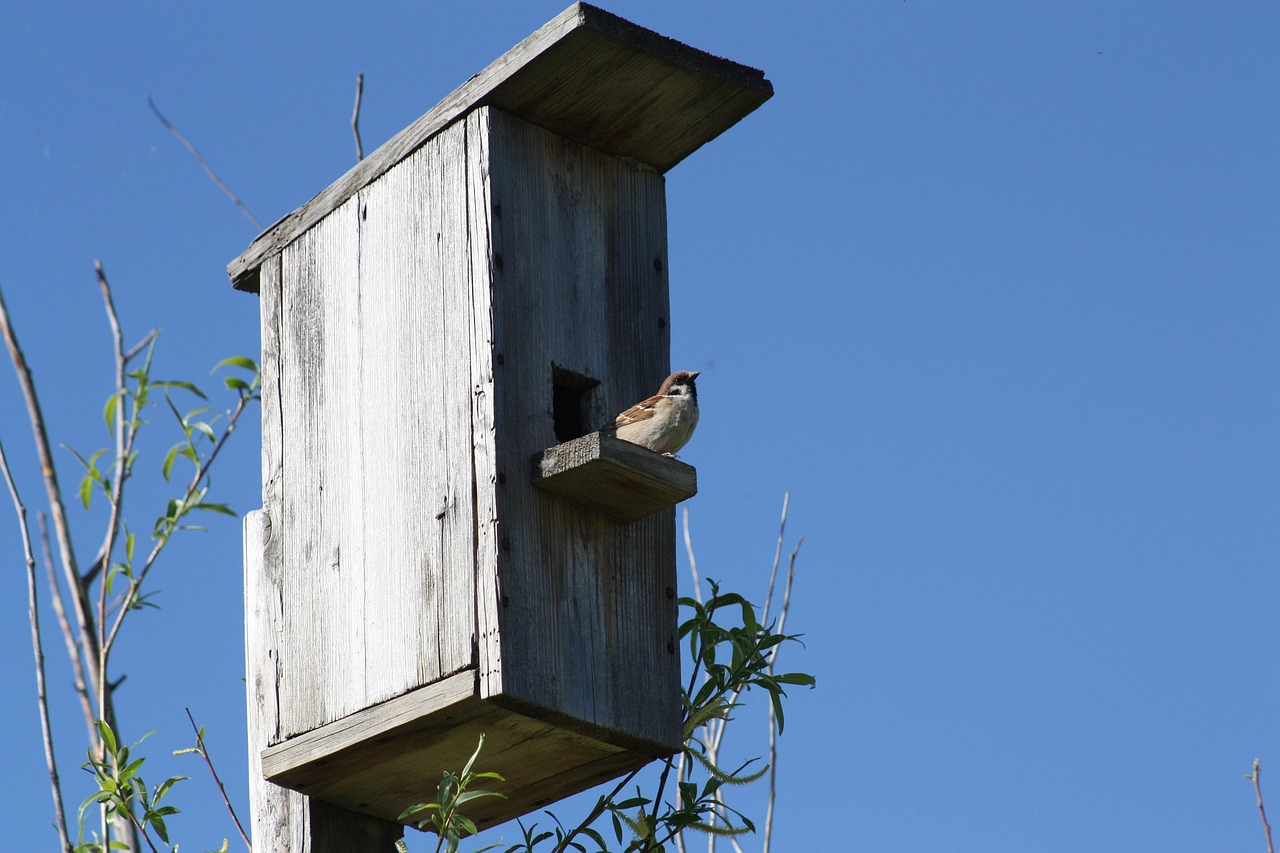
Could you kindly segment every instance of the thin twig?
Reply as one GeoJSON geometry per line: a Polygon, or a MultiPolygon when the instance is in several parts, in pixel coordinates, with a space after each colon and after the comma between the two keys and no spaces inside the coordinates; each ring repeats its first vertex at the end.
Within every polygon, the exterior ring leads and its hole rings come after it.
{"type": "Polygon", "coordinates": [[[121,520],[124,483],[128,473],[128,461],[132,448],[132,430],[126,446],[125,425],[125,359],[122,334],[109,283],[100,260],[95,259],[94,266],[112,334],[115,375],[115,388],[116,404],[114,411],[115,469],[110,496],[110,511],[107,529],[95,565],[86,576],[86,586],[95,572],[103,572],[103,577],[99,587],[98,615],[99,637],[99,672],[103,674],[98,685],[98,704],[101,709],[106,707],[108,686],[105,635],[107,617],[106,600],[110,562],[121,520]]]}
{"type": "Polygon", "coordinates": [[[124,359],[126,363],[130,361],[142,351],[149,346],[159,333],[159,329],[151,329],[143,339],[132,348],[124,353],[124,359]]]}
{"type": "Polygon", "coordinates": [[[40,631],[36,581],[35,577],[36,565],[26,516],[27,511],[20,498],[9,468],[2,444],[0,444],[0,467],[9,490],[18,518],[24,550],[27,573],[29,619],[31,628],[36,677],[37,696],[44,747],[55,811],[55,824],[64,853],[73,851],[68,834],[54,750],[46,689],[44,656],[40,631]]]}
{"type": "Polygon", "coordinates": [[[768,592],[761,615],[761,622],[767,623],[778,570],[782,551],[789,504],[790,492],[784,492],[784,498],[780,521],[778,537],[775,549],[775,555],[773,560],[768,588],[768,592]]]}
{"type": "Polygon", "coordinates": [[[151,95],[147,94],[147,102],[151,109],[163,126],[173,134],[196,159],[208,176],[243,213],[259,231],[263,230],[262,224],[216,174],[193,144],[187,140],[185,136],[173,126],[157,108],[151,95]]]}
{"type": "Polygon", "coordinates": [[[95,718],[85,676],[85,667],[75,637],[68,619],[53,564],[49,534],[45,513],[37,512],[37,519],[40,532],[41,550],[50,588],[52,605],[66,644],[68,656],[72,663],[75,690],[80,699],[89,737],[91,742],[98,736],[94,722],[95,718]]]}
{"type": "MultiPolygon", "coordinates": [[[[777,757],[777,730],[773,703],[768,706],[769,744],[769,783],[764,830],[762,840],[762,853],[769,853],[776,801],[777,757]]],[[[782,605],[776,632],[782,635],[789,610],[798,554],[804,539],[800,537],[790,555],[782,605]]],[[[772,675],[781,644],[777,644],[769,653],[768,675],[772,675]]]]}
{"type": "MultiPolygon", "coordinates": [[[[104,660],[111,650],[121,628],[124,617],[134,605],[138,592],[163,548],[176,528],[170,526],[157,540],[141,569],[131,581],[116,614],[111,630],[107,635],[102,647],[104,660]]],[[[226,442],[236,427],[239,418],[245,409],[249,397],[241,393],[237,406],[231,414],[227,425],[209,455],[198,467],[181,500],[184,505],[199,488],[200,483],[204,480],[226,442]]]]}
{"type": "MultiPolygon", "coordinates": [[[[87,589],[80,576],[72,543],[64,505],[51,453],[41,407],[32,376],[10,321],[2,291],[0,291],[0,334],[4,339],[25,399],[40,466],[44,481],[65,580],[71,594],[81,641],[86,646],[83,650],[84,660],[90,683],[96,685],[100,677],[97,667],[98,662],[97,637],[87,589]]],[[[100,708],[98,713],[106,718],[105,710],[100,708]]]]}
{"type": "MultiPolygon", "coordinates": [[[[765,601],[765,605],[761,612],[760,620],[761,624],[767,624],[769,611],[776,586],[777,575],[781,560],[781,555],[789,504],[790,492],[785,492],[779,527],[779,533],[765,601]]],[[[717,755],[727,726],[728,720],[722,719],[709,721],[707,730],[714,748],[710,752],[717,755]]],[[[730,704],[736,703],[741,691],[734,692],[730,698],[730,704]]]]}
{"type": "Polygon", "coordinates": [[[359,120],[362,101],[363,83],[363,73],[359,73],[357,79],[356,93],[351,123],[351,128],[353,133],[358,163],[364,157],[359,127],[359,120]]]}
{"type": "Polygon", "coordinates": [[[206,764],[218,787],[227,809],[248,849],[252,853],[252,845],[227,795],[222,781],[217,773],[204,741],[203,735],[188,707],[184,708],[194,730],[197,738],[198,753],[204,758],[206,764]]]}
{"type": "Polygon", "coordinates": [[[699,605],[704,604],[700,585],[700,578],[697,567],[697,561],[691,539],[688,508],[686,505],[683,509],[683,537],[693,581],[694,596],[699,605]]]}
{"type": "Polygon", "coordinates": [[[1274,853],[1271,828],[1267,819],[1260,784],[1260,759],[1255,758],[1253,764],[1253,772],[1250,777],[1245,777],[1251,779],[1254,785],[1258,808],[1264,829],[1267,842],[1267,853],[1274,853]]]}
{"type": "Polygon", "coordinates": [[[605,805],[613,800],[623,788],[632,781],[642,768],[637,768],[623,778],[607,796],[600,799],[583,821],[566,835],[556,846],[551,853],[562,853],[569,848],[570,843],[574,837],[590,826],[604,811],[605,805]]]}

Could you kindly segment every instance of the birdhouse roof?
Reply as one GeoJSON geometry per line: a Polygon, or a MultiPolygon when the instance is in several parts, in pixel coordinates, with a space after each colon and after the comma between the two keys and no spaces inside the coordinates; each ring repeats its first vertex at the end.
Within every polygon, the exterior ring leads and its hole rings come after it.
{"type": "Polygon", "coordinates": [[[409,155],[434,135],[478,106],[493,106],[560,135],[611,154],[632,158],[665,172],[758,107],[774,93],[762,71],[712,55],[646,29],[586,3],[577,2],[480,72],[346,173],[343,177],[259,235],[245,252],[227,266],[234,288],[256,293],[260,264],[409,155]]]}

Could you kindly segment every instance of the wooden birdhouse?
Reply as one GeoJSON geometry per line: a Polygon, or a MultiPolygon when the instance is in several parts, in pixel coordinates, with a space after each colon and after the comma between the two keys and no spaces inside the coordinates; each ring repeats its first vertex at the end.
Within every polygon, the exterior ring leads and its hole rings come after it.
{"type": "Polygon", "coordinates": [[[706,54],[579,2],[527,38],[307,203],[265,232],[228,269],[236,288],[260,293],[262,326],[264,509],[246,522],[247,632],[252,749],[267,781],[341,808],[394,822],[406,806],[433,798],[443,770],[459,771],[483,732],[487,739],[478,768],[503,773],[506,799],[484,798],[469,815],[482,827],[520,815],[679,750],[681,733],[673,504],[695,491],[692,467],[594,431],[609,417],[654,392],[671,367],[664,173],[771,97],[772,88],[761,72],[706,54]]]}

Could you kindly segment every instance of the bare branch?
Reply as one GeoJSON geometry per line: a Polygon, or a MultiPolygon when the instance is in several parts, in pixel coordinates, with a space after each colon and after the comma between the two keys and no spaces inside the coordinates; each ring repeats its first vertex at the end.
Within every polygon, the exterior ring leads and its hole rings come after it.
{"type": "MultiPolygon", "coordinates": [[[[95,259],[94,266],[112,334],[115,371],[115,387],[116,403],[114,411],[115,468],[110,498],[110,513],[107,529],[95,565],[86,576],[86,586],[96,572],[108,572],[121,518],[124,483],[128,474],[128,460],[133,443],[131,431],[126,446],[125,425],[125,359],[122,334],[109,283],[100,260],[95,259]]],[[[107,699],[105,634],[107,616],[106,603],[107,583],[105,573],[99,586],[98,617],[99,632],[99,671],[103,676],[98,682],[99,708],[106,708],[107,699]]]]}
{"type": "Polygon", "coordinates": [[[0,444],[0,467],[9,490],[18,518],[25,555],[27,574],[29,615],[35,664],[37,695],[44,747],[55,811],[55,824],[64,853],[69,853],[73,850],[68,834],[54,750],[46,690],[44,656],[40,631],[37,592],[35,575],[36,565],[26,515],[27,511],[21,500],[9,468],[2,444],[0,444]]]}
{"type": "Polygon", "coordinates": [[[64,638],[69,659],[72,663],[75,689],[80,699],[90,742],[96,738],[95,716],[86,680],[84,662],[67,616],[56,574],[54,570],[48,529],[45,514],[39,511],[37,518],[39,527],[42,553],[50,589],[52,605],[64,638]]]}
{"type": "Polygon", "coordinates": [[[196,159],[208,176],[242,212],[259,231],[263,231],[263,225],[259,221],[217,175],[193,144],[187,140],[185,136],[173,126],[157,108],[151,95],[147,94],[147,102],[154,114],[164,127],[171,132],[196,159]]]}
{"type": "Polygon", "coordinates": [[[241,836],[248,850],[252,853],[252,845],[227,795],[222,781],[218,775],[207,749],[201,729],[197,725],[189,708],[184,708],[197,738],[197,751],[204,760],[220,792],[225,805],[241,836]]]}
{"type": "MultiPolygon", "coordinates": [[[[769,787],[766,810],[766,816],[762,840],[762,853],[769,853],[770,848],[776,799],[777,757],[777,730],[774,707],[771,702],[768,708],[769,742],[769,787]]],[[[776,633],[784,633],[784,628],[790,604],[798,553],[804,539],[800,536],[789,558],[787,576],[784,589],[783,601],[776,633]]],[[[775,646],[770,650],[767,672],[772,675],[781,644],[775,646]]]]}
{"type": "Polygon", "coordinates": [[[359,120],[362,101],[363,85],[363,73],[359,73],[357,79],[357,83],[354,107],[351,122],[351,126],[353,134],[358,162],[364,159],[361,137],[359,129],[359,120]]]}
{"type": "Polygon", "coordinates": [[[785,492],[774,559],[772,565],[766,599],[761,615],[761,621],[767,623],[776,582],[777,573],[779,568],[783,544],[789,504],[790,492],[785,492]]]}
{"type": "Polygon", "coordinates": [[[1255,758],[1253,764],[1253,771],[1251,775],[1246,777],[1253,782],[1259,811],[1267,842],[1267,853],[1274,853],[1271,828],[1267,819],[1260,784],[1260,759],[1255,758]]]}
{"type": "Polygon", "coordinates": [[[687,505],[683,508],[683,537],[690,568],[693,579],[694,598],[701,605],[703,601],[700,585],[700,578],[697,568],[697,563],[691,540],[689,521],[689,512],[687,505]]]}
{"type": "Polygon", "coordinates": [[[124,354],[124,360],[127,362],[131,360],[152,343],[159,333],[159,329],[152,329],[142,340],[124,354]]]}
{"type": "MultiPolygon", "coordinates": [[[[90,682],[96,686],[100,678],[98,666],[97,634],[86,587],[79,573],[72,543],[64,505],[51,453],[41,408],[32,376],[13,329],[1,291],[0,292],[0,334],[4,339],[24,396],[48,499],[65,580],[71,594],[77,620],[77,626],[84,648],[84,660],[90,682]]],[[[103,709],[99,708],[99,714],[105,717],[103,709]]]]}

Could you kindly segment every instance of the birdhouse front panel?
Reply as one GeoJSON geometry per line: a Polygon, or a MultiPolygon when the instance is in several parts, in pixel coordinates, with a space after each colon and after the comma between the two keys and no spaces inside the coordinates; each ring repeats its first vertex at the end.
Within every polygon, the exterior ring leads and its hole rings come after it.
{"type": "Polygon", "coordinates": [[[482,644],[480,660],[484,694],[517,705],[528,703],[646,742],[651,753],[669,752],[679,745],[678,658],[675,653],[676,603],[674,516],[670,508],[628,525],[532,486],[531,457],[539,451],[598,428],[612,414],[651,394],[668,371],[670,339],[664,178],[653,168],[588,148],[490,107],[474,113],[478,138],[486,139],[491,232],[495,426],[498,607],[495,618],[499,642],[482,644]]]}

